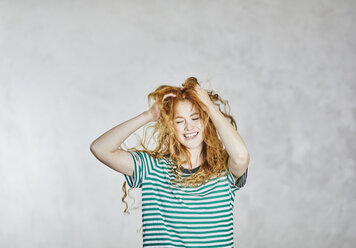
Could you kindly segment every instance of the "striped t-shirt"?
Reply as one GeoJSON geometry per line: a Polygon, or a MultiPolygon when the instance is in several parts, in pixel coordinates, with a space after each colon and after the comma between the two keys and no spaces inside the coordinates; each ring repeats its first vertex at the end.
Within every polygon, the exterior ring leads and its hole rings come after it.
{"type": "MultiPolygon", "coordinates": [[[[168,160],[160,158],[156,159],[144,152],[130,152],[135,163],[134,176],[124,175],[126,180],[130,188],[142,188],[142,203],[143,247],[202,247],[206,248],[211,247],[233,247],[233,213],[235,194],[236,190],[244,186],[246,182],[248,169],[235,183],[229,167],[229,174],[218,178],[214,177],[204,185],[186,188],[176,185],[171,182],[173,175],[169,169],[171,166],[168,160]]],[[[195,172],[199,167],[192,170],[186,169],[183,170],[183,177],[195,172]]]]}

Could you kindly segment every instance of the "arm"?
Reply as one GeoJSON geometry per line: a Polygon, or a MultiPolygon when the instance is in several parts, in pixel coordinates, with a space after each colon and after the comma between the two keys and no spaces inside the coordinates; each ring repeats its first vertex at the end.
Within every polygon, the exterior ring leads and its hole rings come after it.
{"type": "Polygon", "coordinates": [[[211,100],[207,92],[198,85],[197,85],[195,89],[200,99],[206,106],[206,111],[209,111],[211,120],[216,128],[219,135],[229,155],[228,165],[236,181],[245,172],[248,167],[249,161],[250,159],[248,150],[241,137],[237,131],[214,104],[211,100]]]}
{"type": "Polygon", "coordinates": [[[120,149],[121,144],[133,133],[140,128],[151,121],[155,119],[150,111],[145,111],[137,116],[118,125],[103,134],[92,142],[90,149],[96,158],[109,167],[121,173],[128,175],[133,176],[134,170],[134,163],[132,158],[129,152],[120,149]]]}
{"type": "Polygon", "coordinates": [[[249,161],[250,159],[248,151],[241,137],[237,131],[214,104],[208,104],[207,107],[210,113],[210,117],[215,126],[222,141],[229,155],[228,165],[236,181],[245,172],[248,167],[249,161]]]}

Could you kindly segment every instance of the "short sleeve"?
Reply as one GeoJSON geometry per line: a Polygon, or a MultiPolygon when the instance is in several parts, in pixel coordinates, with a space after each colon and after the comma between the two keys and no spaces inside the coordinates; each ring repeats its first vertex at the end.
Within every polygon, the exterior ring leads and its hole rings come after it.
{"type": "Polygon", "coordinates": [[[235,182],[235,180],[231,172],[230,168],[228,168],[229,172],[228,177],[228,179],[230,186],[233,191],[238,190],[241,188],[246,184],[248,172],[248,167],[246,170],[243,175],[241,175],[235,182]]]}
{"type": "Polygon", "coordinates": [[[124,174],[125,179],[129,187],[134,188],[140,188],[142,187],[142,183],[145,179],[147,171],[148,164],[150,160],[149,157],[150,157],[147,153],[141,152],[130,152],[134,162],[134,175],[132,176],[124,174]]]}

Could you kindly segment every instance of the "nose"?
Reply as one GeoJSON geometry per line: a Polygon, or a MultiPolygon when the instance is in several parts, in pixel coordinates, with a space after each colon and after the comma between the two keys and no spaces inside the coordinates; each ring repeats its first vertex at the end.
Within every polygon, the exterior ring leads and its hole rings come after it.
{"type": "Polygon", "coordinates": [[[188,121],[186,122],[184,123],[186,123],[185,126],[185,130],[188,131],[192,129],[192,124],[188,121]]]}

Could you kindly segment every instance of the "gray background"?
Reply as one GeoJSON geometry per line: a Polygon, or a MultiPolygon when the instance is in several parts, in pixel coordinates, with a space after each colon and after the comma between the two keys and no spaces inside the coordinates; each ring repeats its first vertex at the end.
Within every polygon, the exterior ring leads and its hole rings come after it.
{"type": "MultiPolygon", "coordinates": [[[[139,247],[142,243],[141,234],[135,231],[141,227],[141,209],[132,210],[129,216],[123,214],[124,206],[121,201],[123,176],[98,161],[90,152],[89,148],[92,141],[107,130],[147,109],[147,94],[162,84],[180,85],[188,76],[196,76],[204,89],[212,89],[228,100],[251,157],[247,185],[237,193],[235,205],[235,246],[248,248],[263,247],[355,247],[356,198],[354,189],[356,185],[355,151],[356,87],[355,59],[356,55],[356,2],[352,0],[308,0],[288,1],[284,0],[214,1],[79,1],[0,1],[0,92],[0,247],[139,247]]],[[[140,191],[131,191],[139,204],[140,191]]]]}

